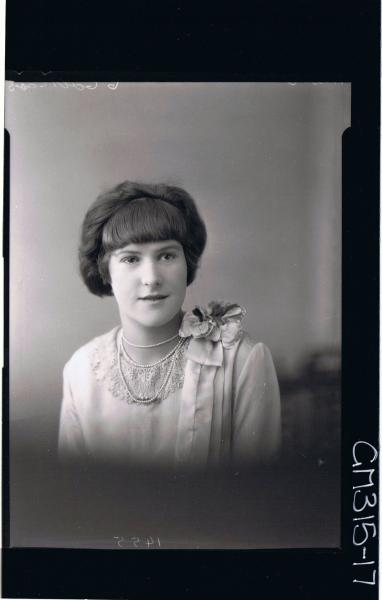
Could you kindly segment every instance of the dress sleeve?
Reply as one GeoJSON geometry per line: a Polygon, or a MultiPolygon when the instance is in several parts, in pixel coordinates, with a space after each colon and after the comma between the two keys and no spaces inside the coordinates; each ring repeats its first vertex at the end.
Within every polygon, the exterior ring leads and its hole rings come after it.
{"type": "Polygon", "coordinates": [[[281,437],[281,413],[279,388],[276,373],[270,351],[264,344],[258,343],[251,350],[238,378],[234,400],[233,415],[233,433],[232,446],[234,463],[257,464],[267,462],[276,456],[280,447],[281,437]]]}
{"type": "Polygon", "coordinates": [[[84,456],[85,448],[85,444],[83,432],[73,396],[71,388],[68,369],[68,365],[66,365],[63,372],[63,398],[61,408],[59,427],[58,452],[60,460],[63,462],[84,456]]]}

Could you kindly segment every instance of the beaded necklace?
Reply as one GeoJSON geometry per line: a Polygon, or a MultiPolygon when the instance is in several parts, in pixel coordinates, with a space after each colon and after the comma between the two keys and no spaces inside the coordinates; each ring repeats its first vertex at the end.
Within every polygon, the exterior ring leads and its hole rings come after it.
{"type": "Polygon", "coordinates": [[[149,404],[159,400],[172,374],[176,360],[180,352],[186,341],[183,337],[180,339],[174,348],[169,351],[162,359],[150,364],[141,364],[132,359],[125,350],[123,343],[123,337],[121,334],[120,342],[118,345],[118,368],[120,376],[129,399],[134,403],[143,404],[149,404]],[[131,366],[139,369],[143,369],[148,380],[152,374],[155,377],[158,371],[162,370],[161,366],[164,370],[164,363],[170,360],[170,363],[167,369],[163,380],[158,390],[152,395],[139,396],[131,390],[131,385],[129,385],[123,372],[121,360],[122,356],[131,366]]]}

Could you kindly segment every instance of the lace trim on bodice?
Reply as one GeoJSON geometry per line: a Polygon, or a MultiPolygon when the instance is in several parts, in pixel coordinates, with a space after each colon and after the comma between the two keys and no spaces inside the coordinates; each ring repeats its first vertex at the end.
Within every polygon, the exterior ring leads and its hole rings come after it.
{"type": "MultiPolygon", "coordinates": [[[[91,357],[91,366],[97,381],[103,383],[115,398],[129,403],[133,402],[129,397],[119,371],[118,356],[119,331],[113,337],[110,343],[96,344],[91,357]]],[[[122,354],[120,363],[124,378],[137,396],[142,398],[153,395],[161,386],[173,359],[172,355],[158,365],[150,367],[137,366],[128,362],[122,354]]],[[[163,400],[170,394],[183,387],[187,348],[189,343],[188,338],[176,354],[170,377],[157,401],[163,400]]]]}

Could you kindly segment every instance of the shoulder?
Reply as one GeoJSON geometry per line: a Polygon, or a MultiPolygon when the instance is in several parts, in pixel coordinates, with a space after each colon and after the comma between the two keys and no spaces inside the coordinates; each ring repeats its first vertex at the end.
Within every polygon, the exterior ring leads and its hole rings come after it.
{"type": "MultiPolygon", "coordinates": [[[[251,365],[251,368],[254,364],[267,366],[268,363],[273,363],[271,354],[269,348],[262,342],[255,340],[247,333],[243,332],[241,337],[236,346],[236,347],[231,350],[234,350],[233,355],[235,371],[238,377],[242,371],[251,365]]],[[[226,355],[229,356],[230,350],[228,350],[226,355]]]]}
{"type": "Polygon", "coordinates": [[[116,337],[120,328],[117,326],[106,333],[95,337],[75,351],[65,365],[64,372],[72,372],[81,370],[87,367],[95,368],[97,363],[100,362],[100,358],[102,355],[103,360],[108,356],[112,357],[114,351],[116,346],[116,337]]]}

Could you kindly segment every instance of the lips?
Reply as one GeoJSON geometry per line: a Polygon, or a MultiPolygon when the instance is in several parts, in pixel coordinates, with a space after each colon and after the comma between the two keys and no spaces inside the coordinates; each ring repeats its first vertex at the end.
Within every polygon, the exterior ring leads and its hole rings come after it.
{"type": "Polygon", "coordinates": [[[140,300],[147,301],[157,301],[166,299],[169,296],[165,295],[160,295],[156,294],[154,295],[148,295],[144,297],[141,297],[140,300]]]}

